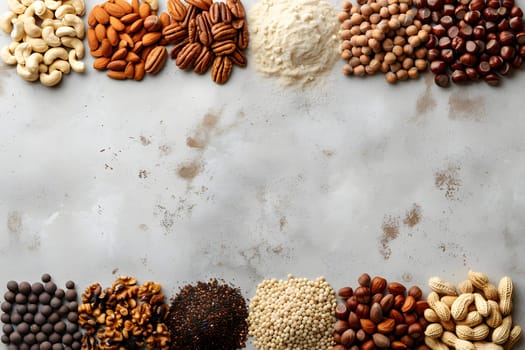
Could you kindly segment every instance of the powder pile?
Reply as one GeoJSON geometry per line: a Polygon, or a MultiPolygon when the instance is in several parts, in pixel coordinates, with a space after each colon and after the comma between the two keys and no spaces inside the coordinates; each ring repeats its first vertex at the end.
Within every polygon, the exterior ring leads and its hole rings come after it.
{"type": "Polygon", "coordinates": [[[247,320],[248,310],[245,300],[238,289],[225,284],[221,284],[216,280],[212,280],[207,283],[198,281],[196,285],[187,285],[172,299],[168,323],[171,333],[171,350],[231,350],[245,347],[248,330],[247,320]]]}
{"type": "Polygon", "coordinates": [[[249,326],[249,335],[254,336],[254,344],[257,349],[305,350],[331,350],[334,345],[333,334],[334,311],[336,304],[335,292],[322,276],[313,280],[302,278],[296,279],[289,275],[287,280],[265,280],[259,284],[256,293],[250,303],[248,320],[249,326]]]}
{"type": "Polygon", "coordinates": [[[330,68],[338,60],[339,42],[337,36],[339,28],[337,17],[337,12],[331,4],[321,0],[261,0],[249,10],[248,19],[250,31],[250,48],[252,52],[256,70],[264,75],[280,78],[280,82],[287,86],[291,85],[303,86],[313,81],[330,68]]]}

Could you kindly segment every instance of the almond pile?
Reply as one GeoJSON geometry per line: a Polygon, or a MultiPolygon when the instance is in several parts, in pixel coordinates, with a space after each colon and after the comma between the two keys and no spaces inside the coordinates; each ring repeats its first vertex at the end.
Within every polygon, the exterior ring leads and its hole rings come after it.
{"type": "Polygon", "coordinates": [[[133,79],[139,81],[143,79],[145,73],[154,74],[158,73],[165,64],[167,56],[167,50],[164,45],[166,41],[162,39],[162,30],[170,24],[170,19],[168,13],[162,13],[157,17],[158,3],[153,1],[139,3],[139,0],[132,0],[131,4],[123,0],[108,0],[104,4],[95,6],[91,11],[88,18],[89,29],[87,34],[91,55],[96,58],[93,65],[96,70],[108,70],[107,75],[114,79],[133,79]]]}
{"type": "Polygon", "coordinates": [[[385,348],[397,350],[421,348],[424,344],[424,332],[428,324],[423,315],[425,310],[429,307],[427,301],[421,300],[422,292],[419,287],[413,286],[407,290],[403,284],[396,282],[387,283],[386,279],[377,276],[372,279],[365,273],[358,278],[359,286],[354,290],[350,287],[341,288],[338,293],[343,302],[337,304],[335,311],[336,321],[334,327],[334,340],[336,345],[332,350],[342,350],[346,349],[359,350],[373,350],[379,348],[385,348]]]}
{"type": "Polygon", "coordinates": [[[245,67],[247,62],[244,50],[248,45],[248,31],[245,18],[245,10],[240,0],[228,0],[224,2],[212,2],[212,0],[187,0],[188,5],[183,4],[181,0],[168,0],[168,11],[172,18],[172,23],[164,28],[162,33],[167,42],[175,45],[169,55],[176,60],[176,65],[183,70],[191,69],[198,74],[205,74],[211,66],[211,79],[218,84],[223,84],[229,79],[234,65],[245,67]]]}

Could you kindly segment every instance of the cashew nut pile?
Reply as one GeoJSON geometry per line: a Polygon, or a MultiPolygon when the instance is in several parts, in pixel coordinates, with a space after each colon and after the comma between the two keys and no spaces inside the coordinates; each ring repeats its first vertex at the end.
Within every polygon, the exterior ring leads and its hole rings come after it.
{"type": "Polygon", "coordinates": [[[85,31],[84,23],[80,17],[85,14],[85,4],[83,0],[7,0],[9,11],[0,16],[0,28],[11,36],[13,42],[0,50],[0,58],[7,64],[17,66],[17,73],[24,79],[31,82],[39,80],[44,86],[56,86],[62,79],[63,74],[68,74],[72,70],[80,73],[85,71],[85,64],[79,60],[85,56],[85,48],[83,42],[85,31]]]}

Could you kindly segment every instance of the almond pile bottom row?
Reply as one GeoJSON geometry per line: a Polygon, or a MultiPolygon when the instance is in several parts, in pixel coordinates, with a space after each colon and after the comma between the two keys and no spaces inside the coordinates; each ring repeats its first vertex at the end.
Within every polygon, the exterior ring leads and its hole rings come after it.
{"type": "MultiPolygon", "coordinates": [[[[158,0],[108,0],[93,7],[87,12],[83,0],[6,0],[9,10],[0,17],[0,28],[11,36],[12,42],[0,49],[0,58],[8,64],[16,66],[18,75],[28,81],[38,81],[47,86],[57,86],[70,71],[81,73],[85,71],[85,64],[81,61],[85,54],[84,40],[86,36],[89,52],[94,59],[93,68],[105,72],[109,78],[121,80],[129,79],[140,81],[148,74],[155,75],[162,70],[169,58],[182,70],[202,74],[209,73],[212,81],[222,85],[229,80],[235,66],[244,68],[247,64],[246,50],[249,43],[249,31],[246,12],[241,0],[212,1],[208,0],[166,0],[167,12],[160,12],[158,0]],[[87,14],[87,29],[82,18],[87,14]]],[[[356,4],[343,0],[341,12],[335,17],[300,12],[302,7],[297,8],[296,21],[302,21],[306,18],[330,26],[339,21],[340,54],[345,63],[341,69],[345,75],[363,77],[382,73],[387,82],[391,83],[418,78],[422,72],[430,70],[434,75],[434,81],[439,87],[483,81],[490,85],[498,85],[502,79],[521,67],[525,54],[525,34],[522,9],[512,0],[358,0],[356,4]]],[[[266,71],[279,71],[278,62],[285,60],[293,66],[286,68],[294,72],[311,63],[307,53],[318,51],[304,49],[304,38],[294,38],[295,42],[286,43],[290,48],[274,47],[274,42],[254,48],[254,55],[273,55],[262,60],[275,63],[275,70],[265,66],[266,71]],[[296,53],[295,44],[304,57],[287,57],[296,53]]],[[[294,37],[294,26],[286,26],[280,34],[282,38],[294,37]]],[[[260,28],[250,28],[255,36],[263,36],[269,33],[259,33],[260,28]]],[[[324,45],[313,40],[308,45],[324,45]]],[[[268,22],[273,19],[261,19],[268,22]]]]}
{"type": "Polygon", "coordinates": [[[44,274],[39,282],[9,280],[1,307],[2,341],[10,349],[66,349],[110,350],[115,349],[243,349],[250,340],[257,349],[377,350],[382,349],[455,350],[510,350],[521,340],[522,327],[514,322],[514,286],[510,277],[504,276],[493,284],[485,273],[469,271],[467,277],[456,285],[437,277],[431,277],[428,281],[429,292],[425,294],[418,285],[409,286],[365,273],[358,277],[356,287],[344,286],[335,291],[323,276],[313,280],[289,276],[285,280],[271,279],[262,281],[251,298],[246,299],[239,288],[222,280],[212,279],[185,285],[173,296],[167,296],[159,283],[148,281],[141,284],[135,277],[121,276],[108,286],[96,282],[89,285],[78,296],[74,281],[67,281],[64,289],[51,280],[50,274],[44,274]]]}

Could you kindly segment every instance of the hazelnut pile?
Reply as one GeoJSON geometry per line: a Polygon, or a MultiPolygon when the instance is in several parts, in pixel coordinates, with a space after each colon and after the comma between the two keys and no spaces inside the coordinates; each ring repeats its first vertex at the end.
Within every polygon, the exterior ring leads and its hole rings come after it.
{"type": "Polygon", "coordinates": [[[337,350],[349,349],[354,350],[369,350],[385,348],[397,350],[408,349],[428,349],[424,344],[425,337],[424,332],[428,324],[423,315],[428,306],[428,302],[422,299],[422,290],[417,286],[412,286],[407,290],[405,286],[398,282],[387,283],[387,279],[377,276],[372,278],[365,272],[358,279],[359,286],[354,290],[350,287],[341,288],[337,293],[343,302],[338,303],[335,309],[335,315],[337,319],[334,325],[333,337],[337,345],[332,349],[337,350]]]}
{"type": "Polygon", "coordinates": [[[122,276],[117,279],[110,288],[103,289],[99,283],[92,284],[82,293],[82,303],[78,308],[78,323],[86,331],[82,339],[82,349],[91,350],[135,349],[145,347],[149,349],[155,349],[168,350],[170,345],[170,333],[165,323],[170,308],[165,302],[165,297],[161,290],[161,284],[149,281],[140,286],[134,277],[122,276]]]}
{"type": "Polygon", "coordinates": [[[404,80],[417,78],[420,72],[427,70],[427,50],[424,45],[428,40],[431,27],[416,18],[416,11],[412,6],[412,0],[359,0],[359,5],[353,5],[348,1],[343,1],[343,10],[339,15],[339,20],[342,24],[342,29],[340,35],[342,39],[341,56],[348,63],[343,66],[343,73],[347,75],[364,76],[383,72],[388,83],[394,83],[399,80],[404,80]]]}
{"type": "Polygon", "coordinates": [[[480,272],[469,271],[467,280],[461,282],[457,288],[452,284],[437,277],[430,278],[428,284],[432,291],[426,298],[430,308],[425,311],[424,316],[429,323],[425,331],[425,344],[433,349],[447,349],[447,347],[463,350],[510,350],[520,339],[522,335],[522,330],[521,326],[513,324],[512,316],[513,296],[513,281],[507,276],[500,279],[498,286],[493,285],[485,274],[480,272]]]}
{"type": "Polygon", "coordinates": [[[523,13],[519,6],[515,4],[514,0],[414,0],[415,5],[418,9],[416,18],[422,22],[432,24],[432,32],[426,46],[429,50],[427,59],[431,62],[430,69],[435,75],[435,82],[438,86],[445,87],[449,85],[450,81],[457,83],[482,79],[491,85],[498,85],[501,76],[506,76],[512,68],[520,68],[525,54],[525,34],[523,26],[523,13]]]}

